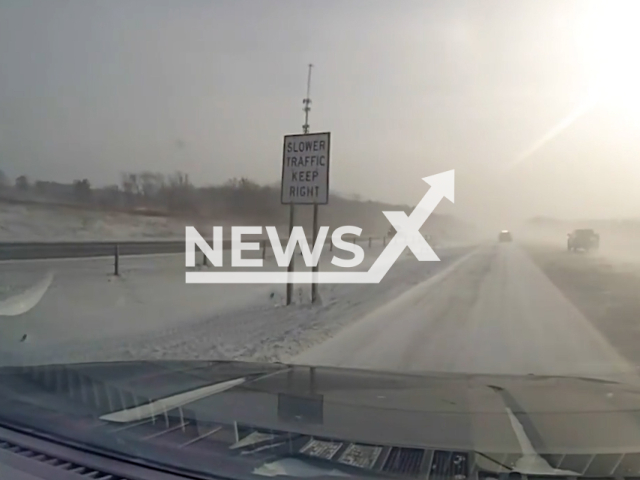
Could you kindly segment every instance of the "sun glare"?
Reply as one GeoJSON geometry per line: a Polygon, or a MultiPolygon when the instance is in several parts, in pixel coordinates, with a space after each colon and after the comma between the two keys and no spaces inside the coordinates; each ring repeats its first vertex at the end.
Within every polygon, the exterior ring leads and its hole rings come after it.
{"type": "Polygon", "coordinates": [[[596,105],[615,110],[634,123],[640,121],[640,62],[637,57],[640,46],[640,0],[594,0],[588,4],[588,10],[583,22],[576,31],[578,43],[582,49],[585,68],[588,78],[589,92],[578,106],[506,166],[507,170],[516,166],[533,155],[584,115],[589,113],[596,105]]]}

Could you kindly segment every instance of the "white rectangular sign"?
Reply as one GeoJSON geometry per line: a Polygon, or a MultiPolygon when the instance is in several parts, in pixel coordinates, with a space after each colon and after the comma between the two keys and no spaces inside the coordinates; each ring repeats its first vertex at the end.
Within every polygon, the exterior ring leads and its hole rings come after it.
{"type": "Polygon", "coordinates": [[[281,196],[281,204],[328,204],[329,190],[330,138],[330,132],[308,134],[290,135],[284,136],[281,196]]]}

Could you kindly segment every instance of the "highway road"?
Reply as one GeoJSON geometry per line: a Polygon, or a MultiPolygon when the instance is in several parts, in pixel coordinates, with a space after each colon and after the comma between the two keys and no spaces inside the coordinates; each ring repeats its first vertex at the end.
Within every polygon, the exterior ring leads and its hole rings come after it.
{"type": "Polygon", "coordinates": [[[415,372],[460,372],[471,373],[605,376],[629,372],[631,367],[589,321],[563,295],[539,269],[519,245],[505,243],[484,246],[467,255],[436,275],[417,285],[382,308],[376,310],[340,332],[337,336],[304,352],[292,359],[296,363],[415,372]]]}

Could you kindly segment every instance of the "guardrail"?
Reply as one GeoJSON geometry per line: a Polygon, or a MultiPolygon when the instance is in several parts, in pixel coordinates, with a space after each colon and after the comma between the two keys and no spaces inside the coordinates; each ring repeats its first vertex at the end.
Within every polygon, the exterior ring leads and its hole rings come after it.
{"type": "Polygon", "coordinates": [[[181,253],[185,251],[185,241],[119,241],[117,242],[23,242],[0,243],[0,260],[52,259],[61,258],[82,258],[112,256],[116,254],[123,255],[135,255],[181,253]]]}
{"type": "MultiPolygon", "coordinates": [[[[167,241],[157,240],[150,241],[68,242],[0,242],[0,260],[26,260],[76,258],[109,257],[114,257],[114,274],[119,274],[120,256],[159,254],[179,254],[185,252],[185,241],[167,241]]],[[[349,239],[355,243],[365,243],[370,249],[374,240],[380,240],[386,245],[387,237],[353,237],[349,239]]],[[[265,258],[268,244],[268,240],[262,239],[261,243],[262,257],[265,258]]],[[[223,250],[231,250],[231,240],[225,239],[223,243],[223,250]]],[[[280,243],[285,244],[289,239],[283,238],[280,243]]],[[[332,241],[328,240],[331,251],[333,246],[332,241]]],[[[203,256],[203,263],[206,263],[206,257],[203,256]]]]}

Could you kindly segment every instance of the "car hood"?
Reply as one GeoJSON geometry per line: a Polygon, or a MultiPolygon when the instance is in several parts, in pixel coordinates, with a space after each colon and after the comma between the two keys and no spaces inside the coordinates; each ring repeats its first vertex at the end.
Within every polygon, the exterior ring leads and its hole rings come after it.
{"type": "Polygon", "coordinates": [[[451,452],[480,452],[490,465],[519,466],[545,474],[547,469],[605,476],[617,472],[640,474],[640,386],[629,381],[547,376],[503,376],[447,374],[404,374],[337,368],[216,361],[141,361],[0,368],[0,419],[17,427],[44,430],[49,435],[118,450],[118,443],[138,441],[135,431],[142,425],[147,448],[152,438],[169,438],[170,429],[186,432],[188,424],[196,437],[202,434],[203,426],[219,425],[227,430],[230,444],[241,440],[239,432],[270,431],[336,442],[357,442],[386,449],[403,448],[451,452]],[[104,432],[122,432],[116,439],[104,432]]]}

